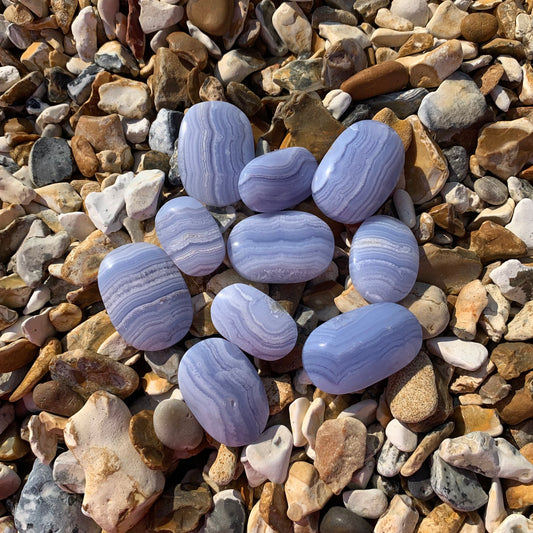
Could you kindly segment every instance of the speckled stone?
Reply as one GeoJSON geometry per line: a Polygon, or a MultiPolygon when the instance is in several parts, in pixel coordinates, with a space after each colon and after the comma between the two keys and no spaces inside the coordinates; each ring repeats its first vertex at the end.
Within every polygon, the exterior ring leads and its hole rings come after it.
{"type": "Polygon", "coordinates": [[[164,251],[154,245],[146,243],[135,243],[122,246],[107,255],[101,263],[98,275],[98,283],[101,295],[112,323],[127,343],[139,349],[158,350],[170,347],[184,337],[192,323],[193,309],[188,289],[178,269],[164,251]]]}
{"type": "Polygon", "coordinates": [[[332,232],[327,224],[313,214],[295,211],[285,211],[285,212],[260,214],[249,217],[237,224],[232,231],[227,242],[228,256],[234,269],[243,277],[252,281],[268,283],[296,283],[310,280],[326,270],[333,258],[334,241],[332,232]]]}
{"type": "Polygon", "coordinates": [[[40,187],[55,183],[61,182],[71,177],[73,170],[73,163],[71,150],[66,140],[64,139],[52,137],[43,137],[34,142],[29,158],[29,165],[32,181],[35,187],[40,187]]]}
{"type": "Polygon", "coordinates": [[[404,162],[404,149],[401,139],[393,129],[383,123],[375,121],[361,121],[352,125],[337,138],[320,163],[313,179],[312,186],[313,197],[320,210],[334,220],[345,223],[354,223],[362,221],[374,213],[392,192],[401,174],[404,162]]]}
{"type": "Polygon", "coordinates": [[[215,327],[220,334],[246,352],[261,359],[270,360],[276,360],[288,354],[295,345],[298,334],[296,323],[283,307],[271,298],[252,286],[236,283],[225,288],[216,295],[211,307],[211,318],[215,327]]]}
{"type": "Polygon", "coordinates": [[[240,173],[244,167],[254,156],[254,145],[252,131],[249,120],[239,108],[226,102],[212,101],[198,103],[189,109],[181,124],[178,140],[178,163],[183,184],[188,194],[202,203],[219,207],[231,204],[239,200],[238,181],[240,173]]]}
{"type": "Polygon", "coordinates": [[[314,330],[305,342],[303,352],[303,362],[305,370],[315,385],[326,392],[337,394],[351,393],[365,388],[393,374],[412,361],[420,349],[422,341],[422,330],[414,315],[401,306],[391,303],[381,303],[366,306],[335,317],[314,330]]]}
{"type": "Polygon", "coordinates": [[[413,287],[418,273],[419,254],[416,240],[410,229],[400,221],[388,216],[380,215],[367,218],[358,229],[351,243],[350,256],[350,275],[355,288],[368,301],[372,303],[387,302],[397,302],[407,296],[413,287]]]}
{"type": "Polygon", "coordinates": [[[215,220],[203,205],[193,198],[185,196],[168,201],[158,212],[155,221],[157,235],[164,250],[180,270],[189,276],[202,276],[212,273],[223,261],[225,254],[225,243],[219,228],[215,220]]]}
{"type": "Polygon", "coordinates": [[[258,212],[267,212],[280,211],[294,206],[311,195],[311,184],[317,165],[315,158],[305,147],[290,147],[264,154],[254,159],[247,164],[242,171],[239,178],[238,187],[241,198],[248,207],[258,212]]]}
{"type": "Polygon", "coordinates": [[[179,381],[184,400],[195,417],[206,431],[218,441],[229,446],[238,446],[249,444],[257,439],[266,426],[269,411],[268,402],[264,388],[256,370],[239,348],[225,340],[213,338],[204,340],[190,348],[181,360],[179,370],[179,381]]]}

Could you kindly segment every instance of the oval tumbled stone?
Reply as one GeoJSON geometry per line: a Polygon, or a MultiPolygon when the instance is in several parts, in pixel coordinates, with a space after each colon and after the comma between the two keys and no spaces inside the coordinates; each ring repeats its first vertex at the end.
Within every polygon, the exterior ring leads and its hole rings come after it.
{"type": "Polygon", "coordinates": [[[192,323],[193,311],[191,298],[186,284],[178,268],[161,248],[148,243],[134,243],[122,246],[109,253],[101,263],[98,275],[98,284],[102,299],[113,325],[128,344],[140,350],[160,350],[172,346],[186,335],[192,323]]]}
{"type": "Polygon", "coordinates": [[[296,323],[287,311],[276,301],[254,287],[240,283],[236,283],[222,289],[215,297],[211,307],[211,318],[215,327],[220,334],[246,352],[261,359],[268,360],[276,360],[288,354],[295,345],[298,334],[296,323]]]}
{"type": "Polygon", "coordinates": [[[290,147],[264,154],[250,161],[241,172],[238,185],[241,198],[250,209],[260,212],[271,212],[280,211],[294,206],[311,195],[311,183],[317,167],[316,158],[304,147],[290,147]]]}
{"type": "Polygon", "coordinates": [[[294,283],[308,281],[325,271],[333,258],[334,246],[334,237],[328,225],[316,216],[308,213],[296,211],[277,212],[254,215],[243,220],[236,225],[230,234],[227,244],[228,256],[235,270],[244,278],[252,281],[268,283],[294,283]]]}
{"type": "Polygon", "coordinates": [[[257,371],[242,351],[235,345],[226,340],[218,338],[210,338],[196,344],[186,352],[179,365],[178,378],[181,392],[188,407],[206,432],[219,442],[229,446],[243,446],[255,441],[265,428],[269,414],[269,408],[265,390],[257,371]]]}
{"type": "Polygon", "coordinates": [[[183,196],[170,200],[158,212],[155,221],[156,232],[162,247],[179,269],[189,276],[200,276],[212,273],[223,261],[225,254],[225,243],[216,221],[205,207],[195,199],[187,196],[183,196]]]}
{"type": "Polygon", "coordinates": [[[337,394],[352,393],[363,389],[393,374],[411,362],[420,350],[422,343],[422,329],[415,316],[405,308],[395,303],[378,303],[359,308],[340,315],[329,320],[314,330],[307,339],[303,348],[303,366],[315,386],[328,393],[337,394]]]}
{"type": "Polygon", "coordinates": [[[318,166],[312,182],[312,191],[315,202],[322,212],[332,219],[344,223],[351,224],[365,220],[379,208],[392,192],[403,170],[405,158],[403,144],[397,133],[389,126],[378,121],[366,120],[355,123],[343,132],[334,142],[318,166]]]}
{"type": "Polygon", "coordinates": [[[241,110],[230,103],[218,101],[208,101],[193,105],[186,114],[181,124],[178,139],[178,166],[183,185],[188,195],[207,205],[220,207],[229,205],[239,200],[238,181],[240,173],[244,167],[254,156],[254,143],[252,130],[249,120],[241,110]]]}
{"type": "Polygon", "coordinates": [[[371,303],[388,302],[398,302],[407,296],[413,287],[417,277],[419,264],[419,253],[417,241],[410,229],[403,222],[388,216],[381,215],[369,217],[358,229],[352,241],[351,246],[349,264],[350,275],[353,285],[362,296],[371,303]]]}

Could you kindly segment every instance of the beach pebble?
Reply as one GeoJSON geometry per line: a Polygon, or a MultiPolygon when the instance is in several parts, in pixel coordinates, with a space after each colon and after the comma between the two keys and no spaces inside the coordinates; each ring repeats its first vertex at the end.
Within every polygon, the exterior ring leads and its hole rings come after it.
{"type": "Polygon", "coordinates": [[[37,187],[42,187],[54,183],[58,183],[63,181],[70,177],[73,171],[72,153],[68,144],[64,139],[43,137],[34,143],[29,156],[29,166],[32,183],[37,187]]]}
{"type": "Polygon", "coordinates": [[[393,0],[390,9],[392,14],[398,16],[402,17],[410,21],[415,26],[425,26],[428,19],[428,5],[426,0],[416,0],[412,2],[407,0],[393,0]]]}
{"type": "Polygon", "coordinates": [[[92,6],[85,6],[78,14],[72,23],[71,29],[77,52],[80,58],[87,63],[91,63],[95,60],[95,55],[98,49],[97,36],[97,29],[98,19],[92,6]]]}
{"type": "Polygon", "coordinates": [[[287,48],[296,55],[311,51],[312,31],[311,25],[297,2],[283,2],[272,15],[272,25],[287,48]]]}
{"type": "Polygon", "coordinates": [[[510,259],[494,269],[490,272],[489,277],[498,287],[503,295],[509,300],[520,303],[522,305],[533,298],[533,267],[526,266],[516,259],[510,259]]]}
{"type": "Polygon", "coordinates": [[[504,227],[511,231],[525,243],[529,250],[533,249],[533,232],[531,224],[533,223],[533,218],[531,214],[531,211],[533,207],[533,200],[529,198],[524,198],[517,202],[514,211],[513,216],[509,224],[504,227]]]}
{"type": "Polygon", "coordinates": [[[292,432],[294,446],[298,447],[303,446],[307,443],[307,440],[303,434],[302,427],[304,418],[309,407],[310,403],[308,399],[304,397],[295,399],[290,405],[289,408],[290,423],[292,432]]]}
{"type": "Polygon", "coordinates": [[[334,506],[329,508],[320,522],[320,531],[323,533],[371,533],[373,529],[370,523],[363,518],[346,508],[338,506],[334,506]]]}
{"type": "Polygon", "coordinates": [[[348,510],[364,518],[375,519],[380,517],[386,510],[388,506],[388,501],[384,493],[378,489],[368,489],[364,490],[357,490],[347,491],[342,493],[344,504],[348,510]]]}
{"type": "Polygon", "coordinates": [[[470,371],[476,370],[488,359],[488,351],[482,344],[475,342],[467,341],[454,337],[437,337],[427,340],[426,344],[430,352],[434,355],[438,356],[451,365],[470,371]]]}
{"type": "Polygon", "coordinates": [[[214,506],[210,513],[206,516],[205,527],[205,533],[216,533],[223,531],[230,533],[245,533],[246,513],[241,496],[234,488],[221,491],[213,496],[213,502],[214,506]]]}
{"type": "Polygon", "coordinates": [[[418,441],[417,434],[409,429],[406,425],[394,418],[393,418],[385,428],[385,434],[392,444],[402,452],[411,452],[415,450],[418,441]]]}
{"type": "Polygon", "coordinates": [[[414,507],[412,499],[406,495],[400,495],[396,494],[393,497],[385,513],[381,515],[375,525],[374,530],[377,533],[386,533],[390,531],[398,531],[404,533],[414,533],[419,516],[418,512],[414,507]]]}
{"type": "Polygon", "coordinates": [[[175,25],[181,20],[184,14],[184,8],[178,5],[174,5],[156,0],[140,0],[140,7],[139,23],[143,32],[147,34],[175,25]]]}
{"type": "Polygon", "coordinates": [[[179,111],[163,108],[158,111],[157,116],[150,126],[148,142],[151,150],[159,151],[166,154],[170,157],[174,154],[175,142],[178,137],[180,127],[184,114],[179,111]]]}
{"type": "Polygon", "coordinates": [[[144,170],[138,173],[133,180],[129,181],[124,192],[124,199],[127,216],[135,220],[145,220],[155,216],[160,199],[160,195],[163,187],[165,176],[164,172],[160,170],[155,169],[153,170],[144,170]]]}

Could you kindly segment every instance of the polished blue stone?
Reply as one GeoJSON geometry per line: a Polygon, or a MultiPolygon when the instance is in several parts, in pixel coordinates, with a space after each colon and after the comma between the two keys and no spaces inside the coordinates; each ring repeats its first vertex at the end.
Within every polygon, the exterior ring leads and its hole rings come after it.
{"type": "Polygon", "coordinates": [[[307,281],[317,276],[326,270],[332,260],[334,251],[334,237],[328,225],[316,216],[308,213],[296,211],[284,211],[284,212],[260,214],[251,216],[238,223],[231,232],[227,244],[228,256],[235,270],[244,278],[252,281],[268,283],[294,283],[307,281]]]}
{"type": "Polygon", "coordinates": [[[180,390],[187,405],[195,417],[207,433],[219,442],[229,446],[240,446],[249,444],[257,439],[265,428],[269,414],[269,406],[264,387],[257,371],[247,357],[238,347],[226,340],[218,338],[211,338],[199,342],[187,351],[180,363],[178,374],[180,390]]]}
{"type": "Polygon", "coordinates": [[[240,283],[236,283],[222,289],[215,297],[211,307],[211,319],[215,327],[220,334],[246,352],[261,359],[268,360],[276,360],[288,354],[295,345],[298,334],[296,323],[287,311],[276,301],[254,287],[240,283]]]}
{"type": "Polygon", "coordinates": [[[415,316],[405,308],[395,303],[378,303],[359,308],[334,317],[315,329],[308,337],[303,348],[303,366],[314,385],[327,393],[338,394],[352,393],[363,389],[386,378],[410,363],[420,350],[422,343],[422,329],[415,316]]]}
{"type": "Polygon", "coordinates": [[[247,164],[241,172],[238,185],[241,198],[246,205],[251,209],[258,212],[271,212],[280,211],[294,206],[311,195],[311,183],[317,167],[316,158],[304,147],[291,147],[270,152],[255,158],[247,164]]]}
{"type": "Polygon", "coordinates": [[[354,124],[344,131],[334,142],[320,163],[314,176],[312,184],[312,191],[315,202],[322,212],[334,220],[348,224],[360,222],[372,215],[383,203],[393,191],[403,170],[405,157],[403,144],[397,133],[387,125],[374,120],[364,120],[354,124]]]}
{"type": "Polygon", "coordinates": [[[238,108],[230,103],[218,101],[209,101],[196,104],[189,108],[181,124],[178,139],[178,168],[183,185],[188,195],[207,205],[222,207],[239,201],[238,180],[243,167],[254,158],[254,141],[250,122],[244,113],[238,108]]]}
{"type": "Polygon", "coordinates": [[[178,268],[161,248],[148,243],[134,243],[122,246],[110,252],[101,263],[98,275],[98,284],[101,296],[113,325],[128,344],[140,350],[160,350],[172,346],[186,335],[192,323],[193,311],[191,298],[186,284],[178,268]]]}
{"type": "Polygon", "coordinates": [[[380,215],[368,218],[357,230],[351,244],[349,264],[350,275],[353,285],[362,296],[371,303],[388,302],[398,302],[409,294],[417,278],[419,263],[419,253],[417,241],[412,232],[405,224],[398,220],[388,216],[380,215]]]}
{"type": "Polygon", "coordinates": [[[191,276],[203,276],[211,273],[219,267],[225,256],[225,243],[216,221],[202,204],[193,198],[186,196],[171,199],[158,212],[155,221],[156,232],[162,247],[181,271],[191,276]]]}

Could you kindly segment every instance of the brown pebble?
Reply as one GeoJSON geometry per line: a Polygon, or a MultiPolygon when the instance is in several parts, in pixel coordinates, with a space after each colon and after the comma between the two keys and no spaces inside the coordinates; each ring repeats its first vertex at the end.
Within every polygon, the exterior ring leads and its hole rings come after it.
{"type": "Polygon", "coordinates": [[[362,100],[402,89],[409,83],[409,72],[404,66],[395,61],[386,61],[377,65],[367,68],[355,74],[342,83],[340,87],[343,91],[349,93],[354,100],[362,100]]]}
{"type": "Polygon", "coordinates": [[[498,22],[495,16],[489,13],[471,13],[462,19],[460,29],[461,29],[461,33],[466,40],[476,43],[482,43],[490,40],[495,35],[498,30],[498,22]]]}
{"type": "Polygon", "coordinates": [[[60,332],[64,332],[69,331],[78,325],[82,319],[82,312],[79,307],[71,303],[62,303],[48,313],[50,321],[56,330],[60,332]]]}
{"type": "Polygon", "coordinates": [[[476,431],[482,431],[494,436],[501,434],[501,427],[500,420],[495,409],[482,407],[477,405],[459,405],[454,409],[453,418],[455,424],[455,428],[452,436],[459,436],[476,431]]]}
{"type": "Polygon", "coordinates": [[[83,407],[85,402],[81,396],[76,393],[68,386],[62,382],[54,380],[39,384],[33,389],[33,401],[38,408],[62,416],[69,417],[73,415],[83,407]]]}
{"type": "Polygon", "coordinates": [[[494,348],[491,354],[490,359],[496,366],[500,376],[507,380],[516,378],[523,373],[533,369],[533,345],[522,342],[510,342],[508,343],[501,343],[494,348]]]}
{"type": "Polygon", "coordinates": [[[460,529],[466,517],[466,513],[456,511],[446,503],[441,503],[432,509],[432,510],[421,522],[418,529],[418,533],[433,533],[437,532],[442,533],[457,533],[460,529]]]}
{"type": "Polygon", "coordinates": [[[418,33],[411,36],[400,48],[398,52],[398,57],[403,57],[420,53],[430,49],[434,43],[434,39],[432,35],[428,33],[418,33]]]}
{"type": "Polygon", "coordinates": [[[457,215],[453,204],[445,203],[432,207],[429,211],[430,216],[431,216],[436,224],[453,235],[460,237],[465,236],[465,228],[463,222],[457,215]]]}
{"type": "Polygon", "coordinates": [[[201,42],[184,32],[179,31],[177,32],[173,32],[167,36],[167,40],[170,49],[183,59],[202,70],[207,66],[208,56],[207,48],[201,42]]]}
{"type": "Polygon", "coordinates": [[[218,486],[226,486],[234,479],[240,456],[240,448],[230,447],[220,443],[215,461],[214,461],[209,470],[209,476],[218,486]]]}
{"type": "Polygon", "coordinates": [[[279,533],[293,533],[292,521],[287,517],[287,511],[288,507],[283,485],[267,482],[263,487],[259,504],[259,512],[264,521],[274,530],[279,533]]]}
{"type": "Polygon", "coordinates": [[[98,171],[99,163],[93,148],[87,139],[80,135],[74,135],[71,140],[71,145],[72,153],[79,170],[83,176],[88,178],[93,177],[96,172],[98,171]]]}
{"type": "Polygon", "coordinates": [[[455,305],[454,314],[450,323],[454,334],[463,340],[472,341],[476,335],[477,323],[483,310],[488,305],[488,299],[486,289],[480,280],[476,279],[464,286],[459,293],[455,305]]]}
{"type": "Polygon", "coordinates": [[[189,0],[187,4],[187,16],[192,23],[199,28],[209,34],[215,36],[222,36],[229,30],[233,14],[233,4],[232,0],[218,0],[214,2],[211,0],[189,0]]]}
{"type": "Polygon", "coordinates": [[[407,151],[411,143],[413,136],[413,130],[410,122],[406,120],[400,120],[392,110],[388,108],[384,108],[374,115],[373,119],[384,123],[393,128],[400,137],[404,146],[404,150],[407,151]]]}
{"type": "MultiPolygon", "coordinates": [[[[509,508],[513,510],[520,509],[533,505],[533,482],[529,483],[520,483],[519,481],[509,480],[504,480],[505,500],[509,508]]],[[[519,449],[519,452],[529,461],[533,464],[533,443],[529,443],[519,449]]]]}
{"type": "Polygon", "coordinates": [[[74,350],[79,348],[84,349],[91,350],[96,352],[104,341],[116,331],[106,311],[104,310],[90,317],[68,332],[62,341],[65,351],[74,350]]]}
{"type": "Polygon", "coordinates": [[[262,377],[261,379],[266,392],[269,405],[269,414],[274,415],[280,412],[293,401],[294,397],[291,381],[291,376],[287,374],[283,376],[269,377],[262,377]]]}
{"type": "Polygon", "coordinates": [[[470,250],[477,254],[482,263],[490,263],[497,260],[505,261],[505,260],[523,257],[527,255],[527,247],[525,243],[512,232],[504,227],[489,220],[485,220],[479,228],[470,234],[470,250]]]}
{"type": "Polygon", "coordinates": [[[11,372],[24,366],[33,360],[39,351],[40,347],[23,338],[15,341],[0,348],[0,373],[11,372]]]}
{"type": "Polygon", "coordinates": [[[13,422],[0,436],[0,461],[15,461],[25,456],[30,450],[29,444],[21,438],[16,422],[13,422]]]}

